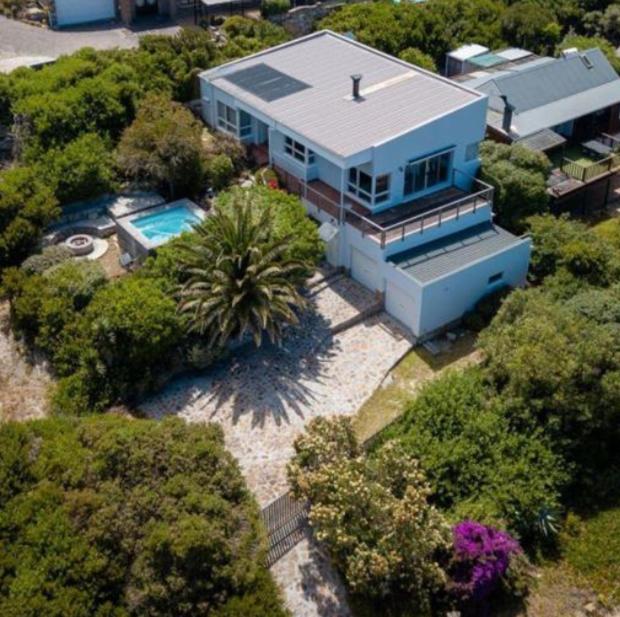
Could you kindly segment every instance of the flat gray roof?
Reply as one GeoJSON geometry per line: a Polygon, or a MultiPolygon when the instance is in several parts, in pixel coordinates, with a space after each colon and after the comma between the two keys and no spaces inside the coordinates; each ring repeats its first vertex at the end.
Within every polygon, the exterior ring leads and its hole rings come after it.
{"type": "Polygon", "coordinates": [[[317,145],[339,156],[347,157],[389,140],[430,121],[483,98],[483,94],[368,47],[343,36],[324,30],[265,51],[204,72],[202,76],[218,88],[258,111],[317,145]],[[265,65],[309,86],[303,90],[269,101],[236,84],[228,75],[256,65],[265,65]],[[361,74],[361,100],[352,100],[352,74],[361,74]]]}
{"type": "Polygon", "coordinates": [[[465,266],[517,244],[523,240],[491,223],[483,223],[462,231],[392,256],[388,259],[421,283],[427,283],[458,270],[465,266]]]}

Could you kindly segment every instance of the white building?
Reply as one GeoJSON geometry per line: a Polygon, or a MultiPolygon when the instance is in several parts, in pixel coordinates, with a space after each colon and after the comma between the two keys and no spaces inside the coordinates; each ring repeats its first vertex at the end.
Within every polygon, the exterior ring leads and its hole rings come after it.
{"type": "Polygon", "coordinates": [[[530,241],[513,236],[492,223],[492,189],[474,178],[479,166],[478,145],[485,135],[487,96],[329,31],[322,31],[204,72],[200,75],[203,116],[208,124],[237,137],[274,166],[290,190],[300,195],[311,217],[330,224],[338,231],[328,245],[329,262],[349,269],[353,277],[371,289],[384,294],[386,310],[420,337],[461,318],[482,297],[502,285],[523,285],[529,261],[530,241]]]}

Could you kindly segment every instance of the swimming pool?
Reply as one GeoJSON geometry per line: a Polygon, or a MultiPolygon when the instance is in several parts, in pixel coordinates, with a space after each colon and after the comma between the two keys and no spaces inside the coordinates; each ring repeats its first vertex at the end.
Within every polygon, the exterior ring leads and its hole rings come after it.
{"type": "Polygon", "coordinates": [[[183,199],[167,204],[158,206],[120,218],[116,220],[119,245],[124,253],[128,253],[134,258],[141,259],[173,238],[186,231],[190,231],[192,227],[203,220],[206,214],[198,205],[187,199],[183,199]]]}
{"type": "Polygon", "coordinates": [[[192,226],[200,222],[201,219],[185,205],[180,205],[172,208],[144,215],[136,218],[132,220],[132,224],[150,241],[158,244],[166,241],[182,233],[182,232],[191,230],[192,226]]]}

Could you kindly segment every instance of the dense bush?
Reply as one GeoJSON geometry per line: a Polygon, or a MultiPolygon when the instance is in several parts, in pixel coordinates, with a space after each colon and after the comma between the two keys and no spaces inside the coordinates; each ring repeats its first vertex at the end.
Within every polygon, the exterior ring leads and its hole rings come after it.
{"type": "Polygon", "coordinates": [[[22,263],[21,268],[28,274],[42,274],[47,270],[53,266],[71,260],[73,255],[70,249],[63,244],[59,244],[46,247],[39,253],[30,256],[22,263]]]}
{"type": "Polygon", "coordinates": [[[502,31],[505,39],[524,48],[543,55],[553,51],[561,36],[562,29],[552,8],[548,6],[542,6],[529,0],[522,0],[509,5],[502,16],[502,31]]]}
{"type": "Polygon", "coordinates": [[[308,425],[306,434],[297,439],[294,446],[296,453],[289,466],[289,477],[295,494],[310,499],[310,520],[317,538],[323,542],[353,593],[377,599],[405,593],[409,607],[417,608],[417,615],[426,615],[431,607],[433,595],[445,585],[445,574],[437,561],[448,546],[449,530],[441,515],[427,502],[430,492],[423,473],[414,458],[390,443],[379,448],[371,459],[360,453],[349,420],[317,418],[308,425]]]}
{"type": "Polygon", "coordinates": [[[51,149],[39,159],[35,167],[44,181],[54,188],[56,197],[61,204],[65,204],[81,200],[85,200],[113,190],[115,186],[114,182],[113,157],[111,150],[104,140],[96,134],[86,133],[61,149],[51,149]]]}
{"type": "Polygon", "coordinates": [[[155,422],[108,416],[79,421],[60,419],[0,426],[0,590],[0,615],[65,617],[200,616],[226,617],[249,615],[256,617],[285,617],[276,587],[263,564],[266,546],[257,508],[231,455],[225,450],[221,430],[212,425],[190,425],[178,420],[155,422]]]}
{"type": "Polygon", "coordinates": [[[54,356],[59,350],[60,338],[66,325],[75,323],[79,312],[85,308],[96,293],[105,283],[105,274],[100,264],[90,261],[72,261],[62,262],[47,269],[42,275],[5,277],[5,287],[9,292],[11,303],[11,316],[14,329],[27,339],[54,356]]]}
{"type": "Polygon", "coordinates": [[[403,50],[399,53],[399,58],[409,63],[436,73],[437,72],[437,66],[433,58],[416,48],[410,47],[403,50]]]}
{"type": "Polygon", "coordinates": [[[284,29],[265,20],[257,20],[238,16],[234,16],[227,19],[221,28],[227,38],[227,43],[222,49],[222,53],[229,59],[245,56],[288,41],[291,37],[284,29]]]}
{"type": "Polygon", "coordinates": [[[291,4],[290,0],[263,0],[261,7],[261,11],[264,17],[268,17],[274,15],[276,15],[287,12],[291,8],[291,4]]]}
{"type": "Polygon", "coordinates": [[[562,460],[552,453],[546,441],[533,429],[529,432],[514,432],[504,414],[502,406],[485,387],[478,369],[470,369],[459,373],[449,373],[425,387],[407,409],[402,419],[384,433],[383,440],[396,439],[410,455],[418,458],[429,479],[433,492],[433,502],[450,513],[452,520],[471,518],[506,528],[530,541],[537,536],[540,513],[558,508],[560,490],[567,478],[562,460]]]}
{"type": "Polygon", "coordinates": [[[496,318],[480,338],[480,345],[485,354],[485,375],[504,401],[511,424],[521,434],[541,428],[566,458],[577,463],[580,471],[602,469],[610,464],[618,437],[618,415],[620,408],[620,360],[617,352],[620,342],[619,331],[589,319],[565,304],[556,302],[541,290],[515,291],[505,302],[496,318]]]}
{"type": "Polygon", "coordinates": [[[459,599],[467,615],[477,616],[488,613],[490,597],[500,589],[502,581],[507,575],[511,562],[515,562],[522,553],[519,543],[507,533],[498,530],[473,521],[464,521],[453,527],[453,545],[449,573],[451,578],[449,588],[459,599]]]}
{"type": "Polygon", "coordinates": [[[548,206],[548,196],[546,190],[546,182],[550,168],[550,164],[546,156],[517,145],[510,146],[489,141],[482,143],[480,150],[481,166],[481,178],[495,188],[494,205],[498,223],[514,231],[520,232],[524,229],[526,217],[544,212],[548,206]]]}
{"type": "Polygon", "coordinates": [[[75,412],[76,407],[71,400],[74,394],[79,402],[88,401],[87,409],[98,411],[118,401],[129,402],[161,384],[178,361],[183,333],[175,302],[152,280],[136,277],[126,277],[106,286],[98,292],[72,328],[64,331],[65,339],[55,356],[57,365],[66,378],[60,382],[54,401],[57,411],[75,412]]]}
{"type": "Polygon", "coordinates": [[[201,190],[205,171],[201,138],[202,127],[189,111],[179,104],[171,101],[164,96],[152,94],[146,97],[140,106],[135,121],[124,132],[118,148],[118,165],[128,177],[136,181],[146,182],[159,189],[166,191],[171,198],[197,194],[201,190]]]}
{"type": "Polygon", "coordinates": [[[225,188],[229,185],[234,175],[234,165],[230,157],[225,154],[219,154],[210,159],[207,165],[206,172],[209,183],[212,188],[219,191],[225,188]]]}
{"type": "Polygon", "coordinates": [[[530,269],[530,278],[535,282],[540,282],[549,276],[564,271],[586,283],[594,285],[605,285],[617,277],[620,266],[617,253],[609,242],[601,238],[583,223],[564,217],[556,217],[548,215],[531,217],[527,222],[532,238],[533,245],[530,269]]]}
{"type": "Polygon", "coordinates": [[[0,272],[6,267],[20,264],[29,254],[35,250],[42,236],[43,231],[59,214],[58,203],[52,191],[31,167],[17,167],[0,173],[0,272]]]}
{"type": "Polygon", "coordinates": [[[233,208],[240,196],[247,192],[256,216],[260,216],[263,211],[267,209],[271,211],[273,222],[273,239],[277,240],[290,236],[290,249],[287,256],[292,259],[306,262],[312,268],[324,257],[324,244],[319,238],[317,226],[308,217],[298,197],[283,191],[275,190],[265,186],[256,186],[250,189],[235,188],[218,196],[217,201],[218,206],[226,210],[233,208]]]}

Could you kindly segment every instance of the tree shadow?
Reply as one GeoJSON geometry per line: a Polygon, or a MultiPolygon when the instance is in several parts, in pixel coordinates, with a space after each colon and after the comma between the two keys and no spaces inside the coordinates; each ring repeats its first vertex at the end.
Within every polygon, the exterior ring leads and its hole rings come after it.
{"type": "Polygon", "coordinates": [[[331,359],[337,350],[327,322],[318,312],[310,311],[302,315],[299,325],[291,328],[281,346],[268,343],[257,349],[240,349],[228,360],[214,370],[211,389],[205,402],[216,406],[209,419],[215,419],[224,405],[232,408],[232,421],[235,425],[243,415],[252,414],[251,428],[262,428],[270,416],[279,427],[283,423],[290,423],[290,412],[304,420],[307,407],[317,400],[317,386],[323,382],[325,364],[331,359]]]}
{"type": "Polygon", "coordinates": [[[309,547],[309,559],[299,567],[301,575],[301,586],[305,600],[313,603],[316,608],[316,613],[321,617],[350,617],[351,613],[348,607],[346,590],[340,576],[333,566],[326,552],[315,540],[309,527],[304,531],[309,547]]]}

